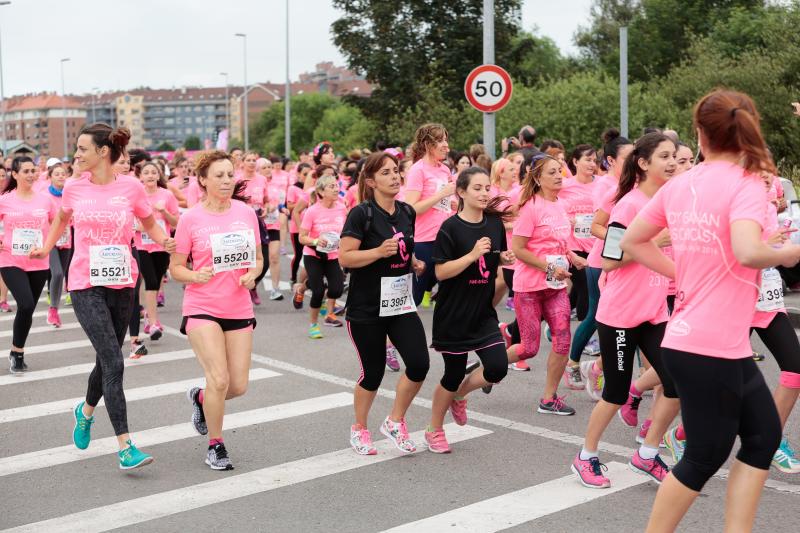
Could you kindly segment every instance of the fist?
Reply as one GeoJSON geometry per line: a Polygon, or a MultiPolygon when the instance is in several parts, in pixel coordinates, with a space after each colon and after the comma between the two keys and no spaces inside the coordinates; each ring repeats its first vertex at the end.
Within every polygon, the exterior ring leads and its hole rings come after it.
{"type": "Polygon", "coordinates": [[[202,284],[206,283],[212,278],[213,274],[213,269],[207,266],[199,269],[194,272],[194,282],[202,284]]]}
{"type": "Polygon", "coordinates": [[[397,240],[393,239],[387,239],[380,245],[379,250],[382,258],[386,258],[394,256],[398,250],[398,244],[397,240]]]}

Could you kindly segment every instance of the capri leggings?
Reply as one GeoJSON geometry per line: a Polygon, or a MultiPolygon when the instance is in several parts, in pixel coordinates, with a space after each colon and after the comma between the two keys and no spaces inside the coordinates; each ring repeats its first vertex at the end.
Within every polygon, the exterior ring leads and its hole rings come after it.
{"type": "Polygon", "coordinates": [[[60,300],[64,283],[67,277],[68,269],[72,251],[70,248],[53,248],[49,254],[50,278],[48,288],[48,292],[50,296],[50,307],[60,308],[60,300]]]}
{"type": "Polygon", "coordinates": [[[269,249],[268,244],[260,244],[261,248],[263,260],[263,265],[261,273],[257,277],[255,280],[256,287],[265,276],[269,268],[269,259],[268,261],[269,253],[269,249]]]}
{"type": "Polygon", "coordinates": [[[672,471],[677,480],[692,490],[699,491],[727,460],[738,434],[742,446],[736,456],[738,460],[757,469],[768,470],[772,459],[781,439],[781,427],[779,417],[769,389],[752,358],[728,359],[700,355],[666,348],[662,348],[663,363],[674,381],[680,401],[683,423],[687,439],[684,455],[672,471]]]}
{"type": "Polygon", "coordinates": [[[508,289],[508,296],[512,298],[514,294],[513,289],[513,282],[514,270],[509,268],[502,268],[503,279],[508,289]]]}
{"type": "Polygon", "coordinates": [[[535,356],[539,350],[540,344],[542,319],[546,320],[550,328],[552,337],[552,349],[557,354],[568,355],[570,347],[570,312],[569,299],[566,289],[545,289],[540,291],[524,292],[515,292],[514,301],[521,341],[522,350],[518,355],[519,359],[527,359],[535,356]]]}
{"type": "MultiPolygon", "coordinates": [[[[139,336],[140,326],[140,288],[142,284],[143,275],[139,275],[137,278],[136,285],[133,294],[132,310],[128,317],[130,338],[134,338],[139,336]]],[[[133,259],[137,264],[141,273],[141,263],[138,249],[132,246],[131,249],[133,259]]]]}
{"type": "Polygon", "coordinates": [[[7,287],[16,300],[17,308],[12,328],[12,345],[18,348],[24,348],[32,323],[32,316],[47,279],[49,271],[45,270],[25,271],[17,267],[1,267],[0,273],[7,287]]]}
{"type": "Polygon", "coordinates": [[[419,306],[426,291],[430,291],[436,283],[435,270],[432,257],[434,242],[415,242],[414,247],[414,254],[416,259],[425,263],[425,268],[421,277],[413,276],[413,297],[416,305],[419,306]]]}
{"type": "Polygon", "coordinates": [[[598,268],[588,267],[585,269],[588,297],[588,304],[586,316],[579,325],[575,333],[570,353],[570,359],[574,362],[579,362],[581,358],[581,354],[597,328],[596,315],[598,304],[600,298],[599,281],[602,270],[598,268]]]}
{"type": "Polygon", "coordinates": [[[673,382],[664,368],[661,352],[661,344],[667,323],[654,324],[647,322],[631,328],[619,328],[597,323],[605,383],[602,394],[603,401],[617,405],[624,405],[628,398],[637,347],[642,350],[655,370],[663,386],[664,396],[670,398],[677,398],[673,382]]]}
{"type": "Polygon", "coordinates": [[[143,250],[139,250],[139,266],[142,277],[144,281],[146,291],[155,291],[159,290],[161,282],[168,268],[170,259],[169,253],[164,251],[148,252],[143,250]]]}
{"type": "Polygon", "coordinates": [[[291,239],[294,255],[291,261],[291,283],[297,283],[297,276],[301,261],[303,258],[303,245],[299,241],[299,233],[291,233],[291,239]]]}
{"type": "MultiPolygon", "coordinates": [[[[486,380],[493,384],[499,383],[506,375],[508,370],[507,354],[505,344],[501,338],[496,341],[474,351],[478,355],[483,367],[483,375],[486,380]]],[[[454,353],[450,352],[442,352],[444,363],[444,374],[440,382],[443,388],[451,392],[457,392],[466,375],[467,352],[454,353]]]]}
{"type": "MultiPolygon", "coordinates": [[[[570,293],[570,306],[576,310],[578,320],[583,321],[587,315],[589,302],[588,299],[588,290],[586,274],[586,269],[577,269],[574,265],[570,265],[569,273],[571,273],[572,289],[570,293]]],[[[575,254],[584,259],[588,257],[588,253],[581,251],[574,251],[575,254]]]]}
{"type": "Polygon", "coordinates": [[[357,382],[360,387],[369,391],[375,391],[380,387],[386,366],[386,343],[387,337],[398,351],[404,363],[406,377],[413,382],[422,382],[426,377],[430,364],[425,332],[418,313],[407,313],[398,316],[380,318],[378,322],[366,324],[347,322],[348,331],[357,353],[361,369],[361,373],[357,382]]]}
{"type": "Polygon", "coordinates": [[[317,309],[321,307],[325,294],[325,282],[327,282],[327,297],[334,299],[339,298],[343,293],[344,275],[337,259],[328,259],[325,254],[319,254],[323,257],[304,256],[304,263],[308,277],[308,287],[312,292],[310,303],[310,308],[317,309]]]}
{"type": "MultiPolygon", "coordinates": [[[[770,352],[775,358],[781,371],[781,384],[784,384],[786,374],[795,374],[796,378],[790,381],[797,381],[800,377],[800,342],[788,317],[785,313],[778,312],[766,328],[753,328],[770,352]]],[[[800,384],[793,387],[786,385],[792,388],[800,388],[800,384]]]]}

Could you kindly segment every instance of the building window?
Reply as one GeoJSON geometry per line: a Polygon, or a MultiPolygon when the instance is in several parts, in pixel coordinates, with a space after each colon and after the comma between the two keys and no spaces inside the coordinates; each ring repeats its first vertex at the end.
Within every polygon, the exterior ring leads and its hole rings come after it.
{"type": "Polygon", "coordinates": [[[195,112],[202,112],[202,106],[195,106],[194,109],[195,112]]]}

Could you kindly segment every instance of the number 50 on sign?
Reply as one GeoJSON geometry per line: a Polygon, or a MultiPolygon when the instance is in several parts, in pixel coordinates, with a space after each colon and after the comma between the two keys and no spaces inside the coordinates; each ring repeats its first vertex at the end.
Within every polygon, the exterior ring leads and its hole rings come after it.
{"type": "Polygon", "coordinates": [[[510,100],[513,89],[511,78],[504,69],[496,65],[483,65],[472,70],[465,81],[464,90],[467,101],[477,110],[486,113],[493,113],[503,108],[510,100]]]}

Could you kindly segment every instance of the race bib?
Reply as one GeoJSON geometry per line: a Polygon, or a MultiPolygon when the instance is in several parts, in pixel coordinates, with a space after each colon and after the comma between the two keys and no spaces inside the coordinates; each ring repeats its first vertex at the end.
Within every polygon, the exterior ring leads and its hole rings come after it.
{"type": "Polygon", "coordinates": [[[226,233],[211,234],[210,238],[212,250],[212,268],[214,273],[256,267],[256,242],[253,230],[240,230],[226,233]]]}
{"type": "Polygon", "coordinates": [[[11,252],[13,256],[25,256],[29,255],[30,251],[35,248],[41,248],[43,244],[43,235],[41,229],[25,228],[15,228],[12,233],[12,239],[11,252]]]}
{"type": "Polygon", "coordinates": [[[267,213],[264,219],[264,222],[268,225],[275,224],[278,222],[279,218],[279,212],[276,208],[274,211],[271,211],[267,213]]]}
{"type": "Polygon", "coordinates": [[[319,243],[316,247],[316,251],[324,253],[329,253],[334,251],[338,249],[340,239],[340,235],[335,232],[324,232],[320,234],[320,238],[324,239],[327,245],[323,246],[319,243]]]}
{"type": "Polygon", "coordinates": [[[575,214],[575,225],[573,229],[574,238],[584,239],[588,239],[592,237],[591,232],[591,228],[594,216],[594,214],[575,214]]]}
{"type": "Polygon", "coordinates": [[[761,271],[761,286],[756,307],[757,311],[767,312],[776,311],[784,308],[784,300],[782,280],[778,271],[776,268],[768,268],[761,271]]]}
{"type": "MultiPolygon", "coordinates": [[[[435,204],[431,208],[444,212],[449,213],[451,212],[451,200],[450,195],[441,199],[435,204]]],[[[448,184],[445,182],[440,182],[437,188],[437,193],[442,191],[448,184]]]]}
{"type": "Polygon", "coordinates": [[[397,277],[381,277],[381,283],[380,304],[379,317],[394,316],[417,311],[412,295],[412,278],[410,273],[405,275],[397,277]]]}
{"type": "Polygon", "coordinates": [[[125,285],[133,282],[131,274],[131,257],[129,245],[95,245],[89,247],[89,281],[92,286],[125,285]]]}
{"type": "MultiPolygon", "coordinates": [[[[568,270],[569,266],[568,262],[565,256],[561,255],[546,255],[546,261],[548,264],[553,263],[558,267],[568,270]]],[[[567,287],[567,283],[566,280],[556,280],[552,275],[546,275],[546,283],[549,288],[556,289],[562,289],[567,287]]]]}
{"type": "Polygon", "coordinates": [[[68,225],[56,243],[56,247],[60,248],[66,246],[70,244],[70,228],[68,225]]]}
{"type": "MultiPolygon", "coordinates": [[[[149,245],[158,244],[150,236],[147,232],[143,231],[141,234],[142,245],[149,245]]],[[[156,219],[156,223],[162,230],[165,234],[167,233],[166,228],[166,222],[160,219],[156,219]]]]}

